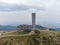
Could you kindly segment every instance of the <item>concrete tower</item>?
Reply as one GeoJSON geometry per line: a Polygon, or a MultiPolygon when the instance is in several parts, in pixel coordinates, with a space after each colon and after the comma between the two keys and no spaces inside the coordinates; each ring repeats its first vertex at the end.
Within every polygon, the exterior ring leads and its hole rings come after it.
{"type": "Polygon", "coordinates": [[[35,23],[36,13],[32,13],[32,28],[34,31],[35,27],[35,23]]]}

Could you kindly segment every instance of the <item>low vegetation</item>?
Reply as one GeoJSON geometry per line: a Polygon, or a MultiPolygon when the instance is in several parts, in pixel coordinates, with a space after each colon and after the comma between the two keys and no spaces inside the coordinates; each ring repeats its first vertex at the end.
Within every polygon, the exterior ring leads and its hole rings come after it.
{"type": "MultiPolygon", "coordinates": [[[[60,45],[60,32],[56,31],[44,30],[34,30],[35,33],[32,35],[27,36],[29,35],[26,36],[22,36],[18,37],[19,36],[15,37],[11,36],[12,37],[6,37],[0,38],[0,45],[60,45]]],[[[29,31],[25,30],[27,31],[22,31],[23,33],[22,33],[18,31],[10,34],[17,34],[21,35],[22,34],[26,34],[24,33],[28,34],[28,32],[31,32],[29,31]]]]}

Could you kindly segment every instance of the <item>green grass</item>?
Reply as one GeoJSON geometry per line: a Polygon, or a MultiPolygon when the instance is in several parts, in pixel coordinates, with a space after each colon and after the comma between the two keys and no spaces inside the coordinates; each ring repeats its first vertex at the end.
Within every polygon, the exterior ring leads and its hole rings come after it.
{"type": "Polygon", "coordinates": [[[30,32],[29,30],[22,31],[18,30],[14,31],[12,31],[6,34],[2,34],[5,35],[15,35],[26,34],[30,32]]]}
{"type": "MultiPolygon", "coordinates": [[[[0,45],[60,45],[60,32],[55,31],[43,30],[34,30],[35,34],[34,35],[26,36],[14,37],[8,37],[0,38],[0,45]]],[[[12,34],[16,35],[17,34],[24,34],[26,33],[19,31],[15,31],[17,32],[9,33],[9,35],[12,34]]]]}

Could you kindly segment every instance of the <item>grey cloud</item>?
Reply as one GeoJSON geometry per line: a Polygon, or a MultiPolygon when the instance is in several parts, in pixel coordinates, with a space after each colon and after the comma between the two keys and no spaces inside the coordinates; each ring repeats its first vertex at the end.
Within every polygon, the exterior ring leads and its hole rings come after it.
{"type": "Polygon", "coordinates": [[[42,7],[37,7],[31,6],[23,5],[11,4],[4,3],[0,3],[0,11],[17,11],[24,10],[28,10],[29,8],[33,8],[39,10],[44,10],[44,8],[42,7]]]}

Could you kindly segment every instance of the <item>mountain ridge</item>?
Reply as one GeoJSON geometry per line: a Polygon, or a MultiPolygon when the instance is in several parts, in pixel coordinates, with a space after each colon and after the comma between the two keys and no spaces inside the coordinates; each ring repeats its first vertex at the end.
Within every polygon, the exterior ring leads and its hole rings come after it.
{"type": "MultiPolygon", "coordinates": [[[[19,28],[19,29],[24,27],[25,29],[28,29],[28,28],[31,29],[32,28],[32,25],[24,25],[24,24],[18,26],[12,26],[12,25],[0,25],[0,30],[17,30],[19,28]],[[22,26],[23,26],[23,27],[22,26]],[[25,27],[24,26],[25,26],[25,27]]],[[[49,29],[49,30],[58,30],[53,28],[48,28],[40,25],[36,25],[36,29],[49,29]]]]}

